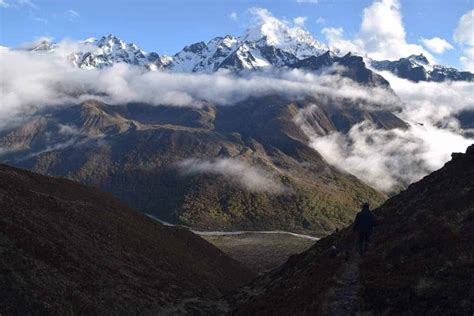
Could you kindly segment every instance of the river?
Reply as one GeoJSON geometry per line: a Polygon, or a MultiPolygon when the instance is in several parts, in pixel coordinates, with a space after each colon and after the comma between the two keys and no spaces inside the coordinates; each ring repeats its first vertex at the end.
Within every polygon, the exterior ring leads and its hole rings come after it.
{"type": "Polygon", "coordinates": [[[308,235],[291,232],[281,230],[265,231],[208,231],[204,231],[194,230],[188,227],[181,225],[177,225],[166,222],[150,214],[145,214],[149,217],[159,222],[164,225],[169,226],[178,226],[183,227],[188,229],[194,233],[201,236],[222,236],[231,235],[254,234],[284,234],[291,235],[295,237],[307,239],[311,240],[316,241],[320,240],[320,238],[308,235]]]}

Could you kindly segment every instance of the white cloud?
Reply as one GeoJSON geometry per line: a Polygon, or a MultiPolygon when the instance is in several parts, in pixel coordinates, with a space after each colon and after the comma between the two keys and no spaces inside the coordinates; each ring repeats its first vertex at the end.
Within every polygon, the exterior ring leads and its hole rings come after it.
{"type": "Polygon", "coordinates": [[[18,9],[22,7],[28,7],[34,9],[38,9],[38,6],[35,4],[30,0],[12,0],[7,2],[6,0],[0,0],[0,8],[14,8],[18,9]]]}
{"type": "Polygon", "coordinates": [[[238,16],[236,12],[231,12],[229,15],[229,17],[231,20],[236,21],[238,20],[238,16]]]}
{"type": "Polygon", "coordinates": [[[428,125],[423,126],[415,125],[410,129],[405,131],[398,129],[388,131],[378,129],[365,122],[352,127],[347,135],[336,133],[313,139],[312,146],[321,153],[326,160],[340,169],[345,170],[355,175],[360,179],[378,189],[387,192],[391,191],[419,180],[427,174],[439,168],[450,159],[451,152],[463,152],[474,140],[469,140],[460,135],[447,130],[428,125]]]}
{"type": "Polygon", "coordinates": [[[0,0],[0,8],[7,8],[11,6],[9,3],[4,0],[0,0]]]}
{"type": "Polygon", "coordinates": [[[474,47],[467,47],[463,49],[464,56],[461,56],[460,59],[462,66],[463,64],[464,69],[474,72],[474,47]]]}
{"type": "Polygon", "coordinates": [[[16,3],[20,6],[24,6],[33,8],[37,9],[39,7],[34,3],[32,2],[34,1],[28,0],[16,0],[16,3]]]}
{"type": "Polygon", "coordinates": [[[318,0],[297,0],[295,1],[299,4],[303,4],[307,3],[312,4],[316,4],[320,1],[318,0]]]}
{"type": "MultiPolygon", "coordinates": [[[[233,105],[250,97],[261,97],[269,95],[277,95],[294,101],[306,96],[313,96],[322,101],[327,97],[352,100],[355,105],[365,109],[374,109],[366,104],[375,104],[378,108],[390,110],[398,103],[394,96],[384,89],[361,87],[349,80],[337,76],[319,75],[298,70],[265,72],[253,72],[239,77],[228,73],[200,74],[176,74],[158,71],[146,72],[139,68],[123,64],[119,64],[103,70],[84,70],[71,67],[66,58],[72,51],[87,50],[79,44],[64,41],[59,43],[52,54],[39,54],[16,50],[0,49],[0,95],[2,102],[0,109],[0,128],[17,124],[37,111],[45,108],[69,106],[93,98],[115,105],[138,102],[154,105],[189,106],[203,106],[203,100],[220,105],[233,105]]],[[[318,138],[313,140],[313,145],[331,163],[354,174],[369,183],[382,189],[392,188],[395,184],[411,182],[439,167],[448,160],[451,151],[461,151],[465,145],[474,141],[463,136],[454,115],[463,110],[474,110],[474,83],[464,82],[441,83],[421,82],[416,84],[387,73],[382,73],[402,101],[401,110],[397,115],[411,124],[412,128],[407,131],[382,131],[365,124],[355,127],[346,135],[339,134],[331,135],[317,134],[318,138]]],[[[217,169],[221,173],[230,163],[204,162],[193,163],[201,168],[218,165],[217,169]]],[[[243,170],[242,165],[231,170],[243,170]]],[[[247,177],[244,181],[254,183],[247,177]]]]}
{"type": "Polygon", "coordinates": [[[445,50],[449,50],[454,48],[451,44],[444,39],[442,39],[438,37],[433,37],[435,38],[429,39],[421,38],[421,41],[424,46],[432,52],[438,54],[443,54],[445,50]]]}
{"type": "MultiPolygon", "coordinates": [[[[163,104],[182,106],[201,106],[203,100],[222,105],[230,105],[250,97],[257,97],[274,94],[295,99],[303,95],[317,95],[321,94],[352,99],[366,99],[377,103],[386,102],[387,96],[376,92],[376,88],[369,90],[358,86],[348,79],[343,79],[336,76],[311,74],[300,70],[265,72],[253,72],[245,76],[237,77],[224,72],[215,74],[196,74],[157,72],[143,72],[142,69],[124,64],[118,64],[108,69],[91,71],[74,68],[68,62],[67,57],[73,51],[89,51],[92,47],[72,42],[64,41],[56,44],[54,54],[39,54],[16,50],[0,50],[0,83],[2,102],[0,109],[0,125],[21,114],[27,115],[40,107],[54,106],[75,103],[93,97],[112,104],[124,104],[130,102],[143,102],[156,105],[163,104]]],[[[26,43],[24,47],[32,47],[26,43]]]]}
{"type": "Polygon", "coordinates": [[[355,41],[348,40],[343,38],[344,30],[341,26],[338,28],[323,28],[321,32],[326,38],[330,46],[334,47],[338,49],[344,53],[351,52],[355,53],[361,51],[360,44],[355,41]]]}
{"type": "Polygon", "coordinates": [[[304,26],[305,23],[307,19],[307,17],[303,16],[298,16],[293,19],[294,24],[300,27],[304,26]]]}
{"type": "Polygon", "coordinates": [[[346,49],[379,60],[386,59],[398,59],[413,54],[418,54],[422,53],[429,59],[433,61],[434,59],[430,53],[423,49],[422,45],[410,44],[406,42],[406,35],[402,20],[400,4],[398,0],[376,0],[368,7],[363,10],[363,16],[359,31],[352,39],[345,39],[341,28],[327,28],[325,34],[329,45],[337,47],[337,44],[342,45],[341,50],[344,53],[346,49]],[[334,32],[330,32],[327,30],[341,30],[336,37],[334,32]]]}
{"type": "MultiPolygon", "coordinates": [[[[390,82],[392,87],[403,102],[401,110],[397,115],[405,121],[409,123],[411,127],[407,130],[396,129],[387,131],[379,129],[366,122],[353,126],[348,134],[336,133],[324,135],[308,126],[303,129],[310,137],[312,146],[321,153],[326,160],[337,167],[353,174],[367,183],[381,190],[388,192],[396,189],[401,185],[407,185],[418,180],[427,174],[439,168],[450,159],[451,152],[463,152],[470,144],[474,143],[474,139],[465,136],[454,116],[463,111],[474,111],[474,83],[464,82],[441,83],[429,82],[414,83],[397,77],[389,73],[382,73],[390,82]]],[[[309,113],[317,109],[317,105],[305,110],[309,113]]],[[[305,120],[299,120],[304,124],[305,120]]]]}
{"type": "Polygon", "coordinates": [[[241,160],[228,158],[229,159],[216,159],[212,160],[198,159],[187,159],[178,163],[178,166],[181,170],[183,175],[196,174],[215,174],[223,176],[229,180],[235,182],[247,190],[255,192],[265,192],[277,194],[285,192],[286,188],[274,177],[269,173],[263,170],[248,164],[241,160]]]}
{"type": "Polygon", "coordinates": [[[406,43],[406,36],[400,11],[400,4],[398,0],[381,0],[375,2],[363,11],[363,19],[358,36],[362,43],[367,54],[375,59],[396,59],[410,55],[423,53],[429,57],[432,57],[421,46],[413,44],[406,43]]]}
{"type": "Polygon", "coordinates": [[[326,20],[324,18],[320,17],[314,21],[318,24],[325,24],[326,22],[326,20]]]}
{"type": "Polygon", "coordinates": [[[52,43],[53,39],[52,37],[46,36],[38,36],[40,37],[35,37],[32,41],[28,42],[25,42],[20,45],[21,49],[26,49],[26,50],[35,48],[36,47],[42,43],[44,42],[51,43],[52,43]]]}
{"type": "Polygon", "coordinates": [[[466,70],[474,71],[474,10],[470,10],[461,17],[455,30],[453,35],[454,41],[462,46],[464,55],[460,59],[461,63],[466,70]]]}
{"type": "Polygon", "coordinates": [[[466,44],[470,46],[474,46],[474,10],[470,10],[461,17],[456,28],[454,32],[454,40],[458,43],[462,44],[466,44]]]}
{"type": "Polygon", "coordinates": [[[49,22],[47,18],[43,16],[38,16],[37,13],[39,10],[39,8],[33,1],[29,0],[9,0],[8,2],[5,0],[0,0],[0,8],[11,8],[19,10],[25,10],[28,16],[31,20],[45,24],[49,22]]]}
{"type": "Polygon", "coordinates": [[[70,21],[73,22],[77,21],[80,17],[80,15],[76,10],[70,9],[65,12],[65,14],[66,18],[70,21]]]}

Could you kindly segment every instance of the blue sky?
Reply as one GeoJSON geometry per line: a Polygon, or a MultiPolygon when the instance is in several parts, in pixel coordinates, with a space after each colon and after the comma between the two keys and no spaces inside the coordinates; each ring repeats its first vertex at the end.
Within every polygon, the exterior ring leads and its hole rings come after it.
{"type": "MultiPolygon", "coordinates": [[[[239,35],[243,33],[250,20],[248,9],[252,7],[267,8],[276,18],[288,20],[292,24],[295,17],[305,17],[304,28],[311,32],[316,39],[327,42],[326,36],[320,32],[325,28],[343,28],[345,38],[350,39],[356,37],[360,29],[364,9],[372,5],[375,0],[328,0],[234,1],[221,0],[217,1],[164,0],[160,1],[138,0],[92,1],[88,0],[76,1],[0,0],[1,27],[0,42],[2,46],[16,47],[37,37],[48,36],[57,41],[64,38],[83,39],[93,36],[98,37],[112,33],[126,41],[135,43],[147,51],[156,51],[161,54],[173,54],[189,44],[201,40],[206,41],[214,37],[228,34],[239,35]]],[[[459,59],[463,53],[461,44],[454,42],[453,34],[461,17],[474,8],[474,0],[401,0],[399,9],[402,19],[407,43],[421,45],[420,39],[438,37],[450,43],[454,48],[435,55],[437,62],[460,67],[459,59]]]]}

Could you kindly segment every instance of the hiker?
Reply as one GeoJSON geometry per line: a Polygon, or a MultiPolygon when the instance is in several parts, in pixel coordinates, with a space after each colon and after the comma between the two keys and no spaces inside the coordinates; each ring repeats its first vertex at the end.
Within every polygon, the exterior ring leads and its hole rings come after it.
{"type": "Polygon", "coordinates": [[[375,217],[369,208],[370,208],[369,203],[365,203],[362,205],[362,209],[356,216],[353,226],[353,231],[358,232],[359,244],[359,254],[362,255],[366,252],[371,235],[372,235],[375,224],[375,217]]]}

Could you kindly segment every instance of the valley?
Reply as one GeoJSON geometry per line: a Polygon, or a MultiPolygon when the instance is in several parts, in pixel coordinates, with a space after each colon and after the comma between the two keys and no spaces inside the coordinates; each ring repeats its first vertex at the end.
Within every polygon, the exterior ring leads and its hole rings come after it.
{"type": "Polygon", "coordinates": [[[2,32],[0,38],[0,316],[33,315],[297,315],[388,315],[474,315],[474,47],[473,36],[474,11],[465,0],[428,4],[423,1],[380,0],[362,1],[196,1],[82,1],[0,0],[2,32]]]}
{"type": "MultiPolygon", "coordinates": [[[[240,262],[248,268],[257,273],[261,274],[267,272],[283,263],[292,255],[305,251],[321,238],[284,231],[198,231],[188,227],[184,227],[212,244],[232,258],[240,262]]],[[[147,215],[151,218],[158,221],[166,226],[176,227],[175,225],[162,221],[151,215],[147,215]]]]}
{"type": "Polygon", "coordinates": [[[232,258],[240,262],[244,265],[257,273],[262,274],[280,266],[292,255],[298,254],[305,251],[311,247],[316,241],[290,235],[277,233],[252,233],[248,233],[225,235],[200,235],[206,240],[221,250],[232,258]]]}

